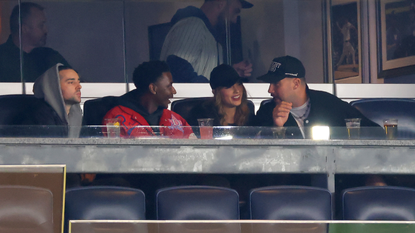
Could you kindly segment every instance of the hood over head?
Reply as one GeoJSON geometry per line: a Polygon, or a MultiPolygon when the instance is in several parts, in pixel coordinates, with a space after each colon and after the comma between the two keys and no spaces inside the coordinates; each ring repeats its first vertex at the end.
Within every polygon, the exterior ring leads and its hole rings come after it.
{"type": "Polygon", "coordinates": [[[50,105],[56,112],[61,119],[68,124],[69,128],[69,133],[68,137],[74,138],[79,137],[82,124],[82,111],[79,103],[72,105],[70,109],[69,114],[66,114],[65,105],[61,90],[59,72],[59,67],[64,65],[59,63],[49,69],[43,74],[39,77],[36,80],[33,87],[34,96],[37,98],[42,99],[50,105]]]}

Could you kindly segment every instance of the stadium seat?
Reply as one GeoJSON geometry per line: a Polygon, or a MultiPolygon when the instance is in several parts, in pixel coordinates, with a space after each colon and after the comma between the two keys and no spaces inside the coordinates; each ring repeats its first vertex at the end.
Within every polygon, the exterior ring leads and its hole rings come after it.
{"type": "Polygon", "coordinates": [[[343,212],[343,218],[346,220],[394,220],[415,221],[415,189],[389,186],[367,186],[365,187],[358,187],[344,190],[342,198],[343,212]]]}
{"type": "Polygon", "coordinates": [[[0,232],[5,233],[14,233],[18,232],[33,233],[53,233],[53,196],[50,190],[41,188],[25,186],[20,186],[4,185],[0,187],[0,232]]]}
{"type": "Polygon", "coordinates": [[[66,193],[65,212],[66,227],[70,219],[71,220],[145,220],[145,194],[140,190],[131,188],[107,186],[90,186],[88,187],[82,187],[69,189],[66,193]]]}
{"type": "Polygon", "coordinates": [[[209,186],[179,186],[177,187],[171,187],[163,189],[157,191],[156,196],[156,214],[158,220],[234,220],[239,219],[239,195],[235,190],[226,188],[209,186]]]}
{"type": "Polygon", "coordinates": [[[415,100],[411,99],[389,98],[371,98],[369,99],[362,99],[350,102],[350,104],[356,108],[364,115],[371,120],[380,125],[383,126],[383,120],[393,118],[398,119],[398,138],[402,139],[407,138],[415,138],[415,100]]]}
{"type": "Polygon", "coordinates": [[[172,26],[171,23],[164,23],[160,24],[154,25],[148,27],[149,47],[150,60],[160,60],[161,51],[166,37],[172,26]]]}
{"type": "Polygon", "coordinates": [[[27,115],[27,114],[31,112],[31,107],[35,105],[40,100],[34,97],[34,95],[2,95],[0,98],[0,107],[1,111],[0,118],[0,136],[5,137],[19,136],[21,132],[24,133],[24,129],[22,132],[18,127],[14,127],[13,130],[9,130],[11,126],[16,126],[21,125],[27,115]]]}
{"type": "Polygon", "coordinates": [[[332,220],[331,194],[328,190],[319,188],[302,186],[271,186],[269,187],[265,187],[254,189],[250,192],[250,213],[251,219],[276,220],[332,220]]]}
{"type": "MultiPolygon", "coordinates": [[[[83,109],[84,114],[83,117],[83,126],[97,126],[102,125],[103,118],[109,110],[118,105],[117,101],[118,97],[112,96],[109,96],[101,98],[85,101],[83,109]]],[[[102,136],[102,129],[98,127],[91,127],[89,128],[84,128],[82,132],[82,136],[102,136]]]]}

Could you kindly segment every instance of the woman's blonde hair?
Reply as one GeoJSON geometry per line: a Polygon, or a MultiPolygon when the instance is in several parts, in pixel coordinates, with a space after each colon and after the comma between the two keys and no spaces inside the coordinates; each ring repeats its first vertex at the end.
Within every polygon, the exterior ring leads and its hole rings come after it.
{"type": "MultiPolygon", "coordinates": [[[[243,87],[243,92],[242,96],[241,105],[237,106],[234,118],[234,124],[238,126],[244,126],[248,120],[249,112],[248,102],[247,97],[247,93],[245,88],[243,84],[241,82],[241,86],[243,87]]],[[[222,100],[222,95],[220,90],[226,87],[219,87],[215,89],[214,94],[214,104],[217,109],[218,109],[218,113],[220,117],[220,125],[224,126],[226,125],[225,116],[224,106],[222,100]]]]}

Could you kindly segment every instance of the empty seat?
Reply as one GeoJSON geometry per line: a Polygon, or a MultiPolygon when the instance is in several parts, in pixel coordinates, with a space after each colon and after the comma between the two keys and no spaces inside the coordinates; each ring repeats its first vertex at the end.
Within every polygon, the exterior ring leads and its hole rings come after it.
{"type": "Polygon", "coordinates": [[[235,190],[221,187],[203,186],[180,186],[178,187],[172,187],[158,190],[156,194],[156,203],[157,219],[160,220],[234,220],[239,219],[239,195],[235,190]]]}
{"type": "Polygon", "coordinates": [[[145,219],[145,195],[141,190],[137,189],[121,187],[103,186],[92,186],[88,187],[82,187],[70,189],[66,192],[65,213],[66,227],[70,219],[71,220],[141,220],[145,219]]]}
{"type": "Polygon", "coordinates": [[[1,111],[0,118],[0,136],[5,137],[13,136],[14,137],[18,136],[25,135],[25,129],[22,127],[15,127],[21,125],[31,111],[32,106],[34,106],[39,103],[40,99],[35,98],[34,95],[2,95],[0,98],[0,107],[1,111]]]}
{"type": "MultiPolygon", "coordinates": [[[[118,97],[112,96],[109,96],[101,98],[85,101],[83,109],[84,114],[83,117],[83,125],[90,126],[97,126],[102,125],[103,119],[107,112],[113,108],[118,105],[118,97]]],[[[82,134],[84,136],[102,136],[102,129],[98,127],[91,127],[89,128],[84,128],[82,134]]]]}
{"type": "Polygon", "coordinates": [[[380,125],[383,126],[383,120],[390,118],[394,118],[398,119],[398,138],[415,138],[415,100],[411,99],[387,98],[375,98],[371,99],[362,99],[350,102],[350,104],[356,108],[364,115],[371,120],[380,125]]]}
{"type": "Polygon", "coordinates": [[[160,60],[161,51],[166,37],[172,26],[172,24],[170,23],[164,23],[160,24],[154,25],[148,27],[148,31],[149,47],[150,60],[160,60]]]}
{"type": "Polygon", "coordinates": [[[319,188],[302,186],[273,186],[269,187],[265,187],[253,189],[250,194],[250,211],[251,219],[278,220],[329,220],[332,218],[331,199],[331,195],[328,190],[319,188]]]}
{"type": "Polygon", "coordinates": [[[396,220],[415,221],[415,189],[399,187],[385,186],[375,186],[373,187],[360,187],[348,189],[345,190],[342,197],[343,213],[343,218],[346,220],[396,220]]]}
{"type": "Polygon", "coordinates": [[[0,232],[5,233],[16,233],[20,232],[31,233],[53,233],[53,196],[51,190],[36,187],[16,186],[6,185],[8,186],[0,186],[0,232]]]}

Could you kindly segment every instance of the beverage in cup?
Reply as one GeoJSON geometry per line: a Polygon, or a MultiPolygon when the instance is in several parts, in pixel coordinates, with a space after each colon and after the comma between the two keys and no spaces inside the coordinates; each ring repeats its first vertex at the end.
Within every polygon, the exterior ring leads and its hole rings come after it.
{"type": "Polygon", "coordinates": [[[360,123],[361,119],[359,118],[351,118],[349,119],[345,119],[346,125],[348,132],[348,138],[351,139],[359,139],[360,137],[360,123]]]}
{"type": "Polygon", "coordinates": [[[212,139],[213,137],[213,118],[205,118],[201,119],[197,119],[199,124],[200,134],[201,139],[212,139]]]}
{"type": "Polygon", "coordinates": [[[387,139],[396,139],[398,130],[398,119],[388,119],[384,120],[384,127],[386,134],[387,139]]]}
{"type": "Polygon", "coordinates": [[[106,128],[107,132],[107,137],[110,138],[115,138],[120,137],[120,124],[121,122],[119,118],[112,118],[110,119],[105,119],[106,128]]]}

